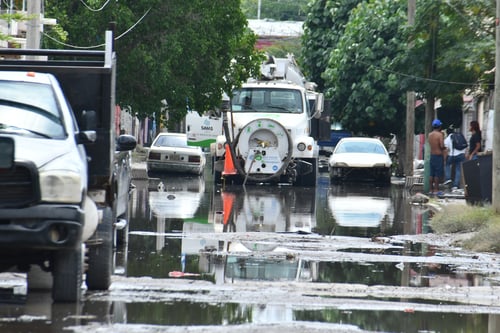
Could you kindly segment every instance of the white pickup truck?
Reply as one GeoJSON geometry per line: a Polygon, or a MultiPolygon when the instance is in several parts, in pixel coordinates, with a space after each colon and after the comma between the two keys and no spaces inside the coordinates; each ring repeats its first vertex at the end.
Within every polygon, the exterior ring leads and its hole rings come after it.
{"type": "Polygon", "coordinates": [[[124,236],[117,236],[117,230],[126,226],[130,185],[130,151],[136,147],[136,138],[126,135],[117,136],[115,126],[115,58],[112,49],[112,33],[107,32],[105,51],[34,50],[18,49],[4,49],[0,67],[0,271],[26,272],[28,276],[28,289],[45,284],[36,279],[51,281],[53,301],[72,302],[81,299],[83,278],[89,290],[106,290],[110,286],[113,269],[113,245],[124,236]],[[43,60],[30,60],[29,57],[44,57],[43,60]]]}

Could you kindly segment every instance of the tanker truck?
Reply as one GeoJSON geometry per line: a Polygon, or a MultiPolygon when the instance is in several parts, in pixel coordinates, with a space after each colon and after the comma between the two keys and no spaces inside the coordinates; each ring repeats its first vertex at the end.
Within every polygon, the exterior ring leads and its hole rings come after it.
{"type": "Polygon", "coordinates": [[[214,181],[220,183],[244,184],[249,183],[287,183],[299,186],[315,186],[318,173],[319,148],[316,140],[312,135],[312,120],[320,118],[323,108],[323,94],[315,91],[316,84],[306,81],[293,56],[283,58],[275,58],[271,56],[261,64],[261,77],[249,79],[238,88],[233,90],[228,109],[224,112],[223,127],[223,135],[219,135],[211,147],[214,181]]]}

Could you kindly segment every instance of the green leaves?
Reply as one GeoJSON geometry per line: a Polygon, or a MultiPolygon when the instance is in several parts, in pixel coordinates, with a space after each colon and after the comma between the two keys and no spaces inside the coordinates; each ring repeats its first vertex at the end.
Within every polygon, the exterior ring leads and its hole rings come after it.
{"type": "Polygon", "coordinates": [[[446,1],[422,0],[417,2],[417,13],[414,27],[407,26],[407,0],[368,0],[364,1],[332,0],[315,0],[310,5],[311,11],[305,24],[303,62],[313,81],[320,82],[326,95],[332,102],[332,117],[334,122],[340,122],[348,129],[356,133],[371,135],[402,134],[405,128],[401,123],[405,118],[406,107],[404,98],[406,90],[414,90],[421,96],[436,96],[443,101],[459,100],[464,89],[492,85],[494,76],[490,73],[495,63],[494,28],[495,4],[490,0],[454,0],[446,1]]]}
{"type": "MultiPolygon", "coordinates": [[[[258,53],[253,49],[257,37],[246,27],[247,22],[239,7],[239,1],[207,0],[139,0],[111,1],[99,11],[90,10],[79,1],[55,0],[48,3],[46,7],[47,16],[56,18],[61,26],[68,34],[67,44],[91,47],[103,42],[104,33],[111,21],[116,22],[115,41],[118,62],[117,77],[117,103],[124,105],[131,105],[140,117],[149,116],[156,112],[157,118],[162,107],[161,100],[168,101],[170,118],[176,121],[182,119],[186,112],[186,106],[201,112],[218,107],[221,101],[222,92],[246,79],[260,65],[258,53]]],[[[52,47],[54,43],[47,41],[45,46],[52,47]]],[[[103,2],[96,0],[95,6],[103,2]]]]}

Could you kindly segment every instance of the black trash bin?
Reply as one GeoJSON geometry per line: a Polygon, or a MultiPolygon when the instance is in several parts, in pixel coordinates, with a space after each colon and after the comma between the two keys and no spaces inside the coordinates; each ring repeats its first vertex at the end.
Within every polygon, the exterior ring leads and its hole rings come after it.
{"type": "Polygon", "coordinates": [[[465,186],[465,194],[467,201],[474,204],[477,203],[492,202],[492,154],[478,156],[477,160],[466,161],[462,163],[462,167],[465,186]]]}

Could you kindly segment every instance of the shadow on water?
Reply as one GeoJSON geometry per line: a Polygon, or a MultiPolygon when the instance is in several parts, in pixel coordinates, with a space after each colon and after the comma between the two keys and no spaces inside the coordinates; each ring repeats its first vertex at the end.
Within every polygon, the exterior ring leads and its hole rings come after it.
{"type": "MultiPolygon", "coordinates": [[[[359,237],[373,240],[399,234],[417,234],[429,232],[428,221],[431,213],[426,207],[409,205],[402,187],[396,186],[377,187],[371,184],[330,185],[328,177],[322,174],[316,188],[281,186],[214,187],[210,175],[189,177],[169,175],[156,179],[134,181],[135,187],[130,205],[131,213],[129,242],[127,247],[118,249],[116,259],[121,270],[116,273],[128,277],[148,276],[155,278],[181,277],[186,275],[193,279],[206,280],[218,285],[239,283],[237,281],[296,281],[306,283],[346,283],[372,286],[447,287],[488,285],[486,276],[462,271],[457,265],[413,261],[402,263],[395,261],[320,260],[300,259],[288,254],[286,246],[271,242],[228,241],[214,237],[189,237],[195,234],[246,233],[250,232],[301,235],[306,239],[308,235],[359,237]]],[[[50,303],[50,295],[33,293],[26,297],[9,298],[4,295],[0,311],[0,332],[25,331],[36,327],[36,332],[58,332],[70,325],[84,325],[89,322],[110,323],[132,323],[166,325],[224,325],[250,323],[273,323],[297,321],[313,321],[355,325],[366,330],[389,332],[454,332],[466,330],[472,332],[493,332],[500,322],[499,315],[488,313],[472,313],[458,309],[442,312],[438,307],[453,304],[441,302],[435,310],[401,311],[390,306],[374,310],[373,306],[349,305],[344,298],[333,308],[310,309],[299,305],[177,301],[173,302],[156,302],[144,300],[139,302],[100,301],[98,295],[93,295],[80,306],[60,308],[50,303]]],[[[424,243],[396,243],[380,248],[365,248],[347,247],[341,250],[347,254],[383,254],[397,256],[435,256],[440,250],[424,243]]],[[[409,299],[393,299],[388,302],[405,303],[409,299]]]]}

